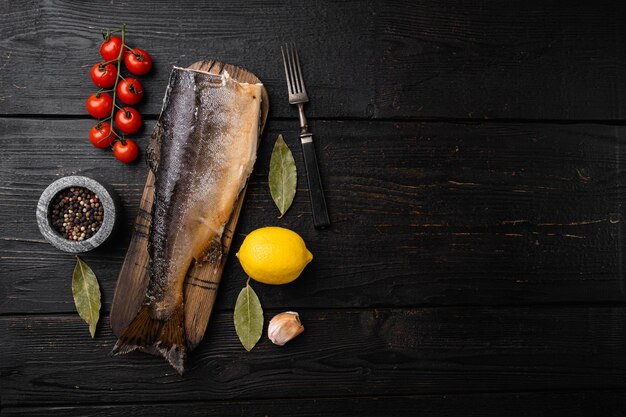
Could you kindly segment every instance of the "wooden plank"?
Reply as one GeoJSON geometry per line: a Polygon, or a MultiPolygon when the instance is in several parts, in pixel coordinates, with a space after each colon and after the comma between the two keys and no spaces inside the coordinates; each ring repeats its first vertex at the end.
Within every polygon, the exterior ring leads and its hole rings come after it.
{"type": "MultiPolygon", "coordinates": [[[[139,213],[134,224],[132,238],[119,274],[110,315],[112,330],[118,336],[125,327],[134,319],[144,300],[149,280],[148,234],[150,229],[155,177],[151,171],[147,175],[146,183],[140,202],[139,213]]],[[[203,337],[215,302],[217,291],[222,275],[246,193],[247,184],[240,194],[229,220],[225,226],[224,235],[221,242],[224,255],[219,266],[209,265],[194,265],[188,272],[184,290],[185,334],[188,348],[192,351],[203,337]]],[[[212,60],[194,62],[189,68],[208,72],[212,74],[220,74],[225,71],[235,80],[244,83],[258,84],[262,82],[255,75],[242,68],[212,60]]],[[[269,105],[267,90],[263,88],[260,107],[259,144],[267,120],[269,105]]]]}
{"type": "Polygon", "coordinates": [[[116,405],[99,405],[5,408],[0,412],[0,416],[9,417],[13,416],[44,417],[52,415],[62,415],[66,417],[98,417],[127,415],[135,417],[150,417],[161,415],[183,415],[191,417],[197,416],[216,415],[224,417],[236,417],[251,415],[279,417],[332,416],[340,417],[357,416],[363,417],[398,416],[414,417],[417,413],[431,417],[457,415],[461,409],[464,416],[487,417],[553,417],[557,416],[584,417],[595,415],[606,417],[620,417],[626,405],[626,390],[608,391],[540,392],[520,393],[450,394],[393,397],[321,398],[282,399],[274,400],[198,402],[116,405]]]}
{"type": "Polygon", "coordinates": [[[103,26],[121,23],[121,16],[134,16],[128,27],[129,44],[147,49],[155,58],[155,71],[142,81],[147,92],[146,102],[139,108],[146,114],[158,114],[170,67],[210,56],[247,67],[265,81],[274,104],[273,115],[295,117],[294,109],[288,107],[279,44],[294,39],[300,46],[307,84],[312,100],[308,109],[309,117],[410,118],[624,119],[626,87],[624,47],[626,11],[619,2],[577,2],[562,8],[562,3],[537,0],[518,2],[459,2],[380,0],[364,3],[357,1],[286,2],[275,0],[235,0],[225,3],[178,1],[175,7],[154,7],[149,0],[95,6],[93,2],[45,1],[30,0],[16,7],[10,2],[0,3],[0,114],[61,114],[84,115],[84,101],[93,90],[87,78],[88,67],[98,59],[99,33],[103,26]]]}
{"type": "MultiPolygon", "coordinates": [[[[281,225],[300,232],[316,257],[299,280],[283,287],[258,286],[266,308],[338,307],[591,302],[623,302],[623,208],[626,159],[623,126],[527,124],[475,124],[314,121],[313,127],[333,225],[329,231],[313,230],[296,123],[275,120],[268,123],[233,244],[237,249],[248,232],[264,225],[281,225]],[[278,133],[284,133],[299,166],[299,185],[294,205],[280,221],[266,185],[272,144],[278,133]]],[[[34,220],[35,205],[41,191],[58,176],[72,174],[90,175],[114,185],[123,200],[126,226],[109,247],[84,256],[97,273],[102,286],[105,310],[109,309],[115,283],[130,236],[145,181],[145,166],[140,163],[126,167],[116,162],[107,152],[92,148],[86,138],[91,120],[0,120],[3,155],[0,164],[0,313],[74,312],[69,282],[74,262],[71,255],[60,253],[42,240],[34,220]]],[[[231,255],[226,268],[215,307],[231,309],[246,279],[242,269],[231,255]]]]}
{"type": "MultiPolygon", "coordinates": [[[[284,347],[275,346],[264,336],[251,353],[245,351],[236,336],[230,312],[215,312],[204,340],[190,356],[185,377],[181,377],[161,358],[138,353],[112,358],[107,356],[115,341],[105,318],[94,340],[90,339],[87,327],[77,315],[47,316],[17,316],[0,318],[0,334],[4,335],[0,349],[0,385],[3,407],[27,402],[40,405],[66,404],[135,403],[139,397],[143,402],[199,401],[238,399],[339,397],[346,396],[395,396],[423,394],[554,390],[626,389],[626,307],[525,307],[384,309],[362,310],[300,310],[306,331],[284,347]]],[[[266,310],[266,320],[276,314],[278,310],[266,310]]]]}

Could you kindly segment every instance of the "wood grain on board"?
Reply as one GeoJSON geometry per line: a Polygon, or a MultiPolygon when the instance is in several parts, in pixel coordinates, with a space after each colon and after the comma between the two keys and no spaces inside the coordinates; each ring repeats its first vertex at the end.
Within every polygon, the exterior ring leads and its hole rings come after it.
{"type": "Polygon", "coordinates": [[[148,1],[120,2],[27,0],[0,4],[0,416],[158,415],[393,416],[552,417],[623,417],[626,404],[626,358],[624,252],[626,48],[626,9],[620,2],[498,1],[377,0],[363,1],[234,0],[227,2],[180,0],[175,5],[148,1]],[[148,50],[154,60],[153,72],[141,78],[146,97],[138,106],[147,127],[135,136],[143,150],[158,113],[170,70],[206,56],[252,69],[269,91],[271,113],[232,243],[234,253],[248,232],[264,225],[283,225],[301,234],[316,257],[296,282],[275,288],[253,282],[268,319],[280,311],[298,310],[306,331],[281,349],[264,338],[249,354],[240,346],[232,322],[232,308],[247,277],[233,256],[228,256],[207,335],[190,356],[186,378],[181,378],[160,358],[135,352],[123,358],[107,357],[116,339],[107,316],[146,185],[145,164],[118,165],[109,151],[94,149],[86,137],[94,121],[85,113],[84,102],[94,90],[87,71],[99,58],[100,30],[120,24],[127,15],[128,44],[148,50]],[[44,188],[59,176],[82,174],[110,183],[120,194],[124,210],[121,229],[108,245],[82,256],[97,274],[102,290],[102,318],[94,340],[76,313],[70,288],[74,256],[56,251],[40,237],[34,218],[36,202],[44,188]],[[311,102],[307,105],[333,226],[322,233],[313,229],[304,169],[299,169],[297,195],[291,208],[281,221],[269,194],[267,180],[271,149],[277,134],[284,134],[299,167],[303,167],[295,111],[288,103],[279,45],[296,41],[311,102]]]}
{"type": "MultiPolygon", "coordinates": [[[[149,170],[132,236],[125,259],[119,274],[118,282],[113,299],[110,315],[111,328],[117,336],[135,317],[144,299],[148,282],[149,259],[148,252],[148,241],[154,192],[155,175],[149,170]]],[[[189,349],[194,349],[203,337],[216,299],[217,291],[228,255],[233,236],[244,200],[247,186],[243,188],[236,202],[230,219],[226,225],[222,239],[223,257],[218,267],[208,264],[194,264],[188,271],[184,286],[185,334],[189,349]]],[[[243,83],[261,83],[255,75],[242,68],[212,60],[195,62],[188,68],[206,71],[213,74],[228,72],[233,79],[243,83]]],[[[261,116],[259,132],[260,141],[269,110],[267,91],[263,88],[261,103],[261,116]]]]}
{"type": "Polygon", "coordinates": [[[5,407],[0,414],[4,417],[48,417],[52,413],[66,417],[98,417],[126,415],[136,417],[152,417],[156,415],[204,417],[208,414],[224,417],[259,416],[286,417],[315,417],[322,416],[345,417],[353,416],[366,417],[378,417],[388,415],[399,417],[414,417],[416,412],[431,417],[448,417],[464,410],[462,414],[467,417],[552,417],[559,415],[570,417],[589,417],[597,414],[606,417],[620,417],[626,405],[626,390],[575,391],[565,392],[554,391],[550,392],[447,394],[396,396],[373,396],[326,398],[312,398],[256,400],[179,402],[150,404],[140,403],[132,404],[46,406],[32,407],[5,407]]]}
{"type": "MultiPolygon", "coordinates": [[[[189,356],[184,377],[179,376],[162,358],[135,352],[120,358],[107,356],[116,340],[105,319],[92,340],[84,322],[76,315],[0,317],[0,334],[5,335],[0,350],[0,387],[3,407],[28,402],[41,405],[72,404],[148,403],[174,399],[178,402],[254,399],[290,399],[359,396],[395,396],[437,394],[444,392],[463,393],[534,392],[551,391],[558,387],[560,391],[626,389],[626,307],[537,307],[464,307],[435,308],[299,310],[305,331],[282,348],[274,345],[264,336],[250,353],[242,347],[232,324],[232,312],[216,312],[204,340],[189,356]]],[[[282,310],[265,310],[266,321],[282,310]]]]}
{"type": "Polygon", "coordinates": [[[299,47],[308,92],[312,98],[307,110],[309,118],[448,118],[479,119],[492,118],[616,120],[625,118],[626,77],[623,42],[626,37],[626,10],[620,2],[571,2],[565,7],[559,1],[531,0],[512,2],[492,1],[449,1],[361,0],[333,1],[232,0],[228,2],[178,0],[175,6],[156,5],[150,0],[108,3],[98,8],[91,2],[30,0],[17,7],[11,1],[0,2],[0,114],[86,115],[83,103],[94,90],[87,71],[99,58],[100,30],[123,23],[122,16],[133,16],[127,21],[129,45],[146,49],[154,59],[154,71],[141,79],[147,96],[139,108],[144,115],[158,115],[170,68],[206,56],[250,68],[264,81],[273,104],[272,115],[279,117],[296,117],[296,111],[287,104],[287,96],[279,45],[294,40],[299,47]]]}
{"type": "MultiPolygon", "coordinates": [[[[339,121],[312,121],[333,227],[322,233],[312,227],[305,170],[299,169],[298,190],[291,210],[281,220],[268,191],[267,177],[272,146],[279,132],[285,136],[299,167],[303,168],[297,122],[269,120],[232,245],[238,249],[246,234],[259,227],[278,224],[301,233],[315,257],[301,278],[288,285],[276,287],[254,283],[265,308],[328,308],[437,305],[503,305],[537,303],[620,303],[624,301],[623,270],[623,212],[626,148],[621,145],[626,129],[622,126],[588,124],[550,125],[538,123],[497,123],[481,124],[339,121]]],[[[33,220],[37,199],[48,184],[59,176],[74,174],[86,175],[110,183],[118,191],[125,209],[123,226],[109,246],[83,256],[98,276],[103,290],[104,311],[108,311],[145,185],[146,169],[143,163],[120,167],[109,152],[91,147],[86,137],[92,120],[0,119],[0,131],[6,132],[0,168],[0,264],[0,314],[71,312],[75,310],[68,284],[74,264],[73,256],[57,251],[43,240],[33,220]]],[[[231,253],[224,273],[216,303],[217,309],[232,309],[247,276],[231,253]]]]}

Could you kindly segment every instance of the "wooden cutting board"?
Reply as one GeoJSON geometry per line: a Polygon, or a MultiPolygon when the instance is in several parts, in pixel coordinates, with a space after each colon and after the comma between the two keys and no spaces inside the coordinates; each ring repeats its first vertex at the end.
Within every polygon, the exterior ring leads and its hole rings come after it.
{"type": "MultiPolygon", "coordinates": [[[[153,198],[153,187],[155,179],[153,172],[149,170],[131,240],[123,265],[119,274],[110,314],[111,328],[117,337],[136,315],[144,298],[148,281],[148,269],[149,259],[147,248],[153,198]]],[[[226,226],[222,241],[224,255],[220,266],[217,270],[209,265],[192,267],[186,276],[184,292],[185,312],[185,328],[189,350],[194,349],[203,338],[214,304],[223,269],[231,244],[233,235],[243,203],[247,185],[242,191],[237,201],[232,215],[226,226]]],[[[203,70],[217,75],[226,70],[232,78],[240,82],[255,83],[261,82],[254,74],[242,68],[212,60],[195,62],[187,68],[203,70]]],[[[263,88],[261,107],[261,117],[259,135],[260,140],[269,110],[268,92],[263,88]]]]}

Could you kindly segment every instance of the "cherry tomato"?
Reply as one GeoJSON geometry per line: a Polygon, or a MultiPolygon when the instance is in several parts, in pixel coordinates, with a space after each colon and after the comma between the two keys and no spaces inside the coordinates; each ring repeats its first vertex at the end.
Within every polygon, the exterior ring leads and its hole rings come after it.
{"type": "Polygon", "coordinates": [[[108,88],[112,87],[115,83],[117,75],[117,70],[115,66],[111,64],[104,64],[103,62],[99,62],[92,67],[90,73],[91,78],[95,85],[104,88],[108,88]]]}
{"type": "Polygon", "coordinates": [[[88,112],[92,117],[97,118],[104,118],[110,115],[112,111],[113,103],[112,97],[107,93],[94,93],[87,99],[86,104],[86,108],[88,112]]]}
{"type": "Polygon", "coordinates": [[[121,131],[127,134],[131,134],[136,132],[140,129],[142,122],[141,116],[138,111],[131,107],[125,107],[117,111],[115,118],[116,124],[121,131]]]}
{"type": "Polygon", "coordinates": [[[142,100],[143,96],[143,90],[142,86],[139,81],[135,79],[130,77],[126,77],[125,79],[120,80],[117,86],[117,97],[126,104],[131,105],[137,104],[142,100]]]}
{"type": "Polygon", "coordinates": [[[119,141],[115,143],[113,148],[114,156],[120,161],[125,163],[129,163],[133,161],[137,158],[139,151],[137,144],[133,140],[129,139],[124,139],[124,141],[119,141]]]}
{"type": "Polygon", "coordinates": [[[113,143],[115,137],[111,130],[110,123],[106,122],[100,122],[92,127],[90,131],[89,138],[91,143],[94,147],[101,148],[106,148],[110,147],[113,143]]]}
{"type": "MultiPolygon", "coordinates": [[[[103,58],[107,61],[115,60],[118,58],[120,51],[122,47],[122,39],[117,36],[112,36],[107,40],[103,41],[100,47],[100,53],[103,58]]],[[[123,60],[127,53],[126,50],[123,54],[122,58],[123,60]]]]}
{"type": "Polygon", "coordinates": [[[149,72],[152,67],[152,60],[149,54],[145,51],[141,49],[137,48],[133,48],[125,55],[124,60],[126,67],[128,71],[136,75],[143,75],[149,72]]]}

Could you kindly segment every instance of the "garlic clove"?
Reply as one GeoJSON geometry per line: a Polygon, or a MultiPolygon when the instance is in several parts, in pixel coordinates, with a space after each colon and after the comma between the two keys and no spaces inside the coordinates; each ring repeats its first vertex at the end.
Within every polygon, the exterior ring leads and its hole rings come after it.
{"type": "Polygon", "coordinates": [[[304,327],[301,323],[297,312],[287,311],[274,316],[271,320],[268,327],[268,338],[276,345],[282,346],[297,336],[304,331],[304,327]]]}

